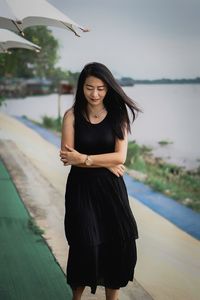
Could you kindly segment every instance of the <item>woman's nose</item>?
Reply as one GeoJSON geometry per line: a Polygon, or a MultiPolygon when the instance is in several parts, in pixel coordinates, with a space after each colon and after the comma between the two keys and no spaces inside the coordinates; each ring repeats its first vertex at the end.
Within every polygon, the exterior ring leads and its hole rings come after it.
{"type": "Polygon", "coordinates": [[[92,92],[92,96],[94,97],[98,97],[98,90],[94,89],[92,92]]]}

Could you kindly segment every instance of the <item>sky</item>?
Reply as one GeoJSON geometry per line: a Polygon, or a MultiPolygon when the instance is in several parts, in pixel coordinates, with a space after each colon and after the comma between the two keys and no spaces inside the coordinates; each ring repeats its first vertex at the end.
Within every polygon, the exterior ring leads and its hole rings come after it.
{"type": "Polygon", "coordinates": [[[180,78],[191,78],[200,77],[200,0],[91,0],[47,0],[59,9],[75,22],[87,28],[91,28],[89,33],[82,33],[80,38],[76,37],[73,33],[61,29],[53,28],[53,35],[59,40],[60,48],[59,53],[60,59],[57,65],[67,70],[76,71],[81,71],[85,64],[95,61],[103,63],[111,70],[116,77],[126,76],[130,76],[135,79],[180,78]]]}

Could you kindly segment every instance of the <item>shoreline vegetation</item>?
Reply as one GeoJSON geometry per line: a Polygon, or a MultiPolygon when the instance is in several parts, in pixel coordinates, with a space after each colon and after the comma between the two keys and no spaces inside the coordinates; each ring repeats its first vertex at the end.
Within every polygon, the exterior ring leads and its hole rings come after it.
{"type": "MultiPolygon", "coordinates": [[[[172,163],[168,163],[159,157],[154,157],[152,153],[152,149],[143,145],[139,145],[134,141],[130,141],[128,145],[127,159],[125,164],[128,169],[127,173],[132,176],[136,179],[148,185],[156,191],[163,193],[165,195],[190,208],[197,212],[200,212],[200,165],[197,169],[191,170],[187,170],[182,166],[178,166],[172,163]]],[[[168,141],[159,141],[163,146],[167,145],[168,141]]]]}
{"type": "Polygon", "coordinates": [[[138,79],[133,79],[134,84],[200,84],[200,77],[195,77],[197,78],[184,79],[186,78],[178,79],[171,79],[167,78],[159,79],[150,80],[146,79],[136,80],[138,79]]]}
{"type": "MultiPolygon", "coordinates": [[[[197,212],[200,212],[200,165],[197,169],[191,170],[186,170],[184,167],[165,162],[162,158],[153,156],[152,149],[144,145],[139,145],[134,140],[129,142],[128,147],[127,158],[125,164],[127,169],[127,173],[135,179],[140,181],[150,186],[154,190],[159,192],[192,209],[197,212]]],[[[32,120],[31,121],[40,126],[50,129],[56,134],[60,134],[61,130],[61,120],[46,116],[42,116],[42,123],[36,122],[32,120]]],[[[164,146],[170,142],[164,141],[157,141],[164,146]]]]}

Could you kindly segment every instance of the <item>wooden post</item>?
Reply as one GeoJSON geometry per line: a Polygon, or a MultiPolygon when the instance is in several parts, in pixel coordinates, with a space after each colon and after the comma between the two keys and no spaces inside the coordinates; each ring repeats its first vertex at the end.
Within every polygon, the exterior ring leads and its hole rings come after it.
{"type": "Polygon", "coordinates": [[[61,97],[62,91],[62,87],[59,83],[58,90],[58,116],[57,120],[58,128],[59,129],[61,125],[61,97]]]}

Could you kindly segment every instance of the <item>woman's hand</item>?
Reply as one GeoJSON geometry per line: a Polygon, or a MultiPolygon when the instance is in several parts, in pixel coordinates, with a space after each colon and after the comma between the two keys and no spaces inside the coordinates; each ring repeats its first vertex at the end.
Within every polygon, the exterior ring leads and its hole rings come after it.
{"type": "Polygon", "coordinates": [[[118,177],[123,176],[124,173],[126,169],[124,165],[122,164],[118,164],[120,165],[117,165],[113,167],[109,167],[108,170],[109,170],[118,177]]]}
{"type": "Polygon", "coordinates": [[[61,150],[60,153],[60,160],[63,162],[64,166],[71,165],[77,165],[85,162],[86,156],[86,155],[80,153],[74,149],[70,147],[67,145],[65,145],[66,150],[61,150]]]}

